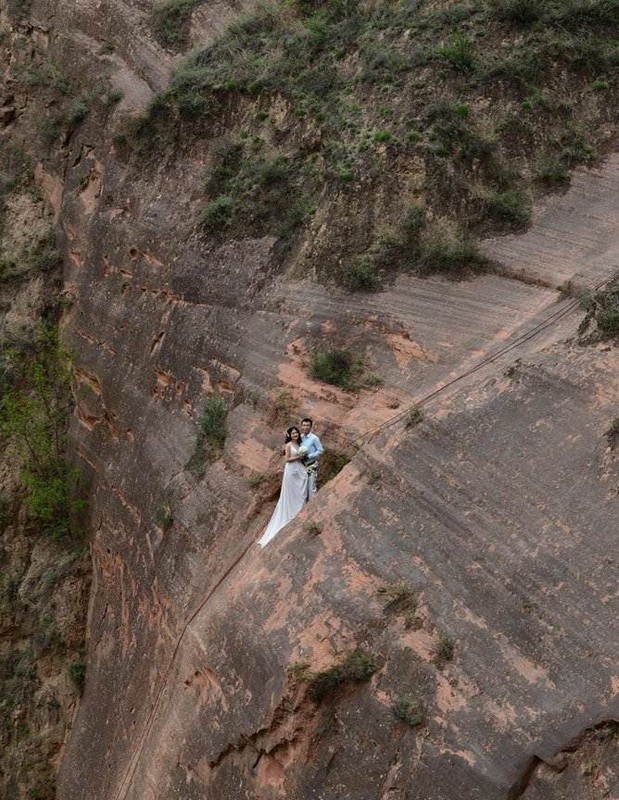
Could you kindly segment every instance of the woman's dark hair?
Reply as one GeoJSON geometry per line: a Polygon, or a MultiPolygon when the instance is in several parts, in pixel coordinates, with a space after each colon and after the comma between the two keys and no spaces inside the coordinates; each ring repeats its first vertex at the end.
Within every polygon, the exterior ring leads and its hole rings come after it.
{"type": "Polygon", "coordinates": [[[298,435],[300,442],[301,436],[301,434],[299,430],[296,426],[291,426],[291,427],[287,429],[285,442],[288,443],[292,441],[291,433],[292,431],[296,431],[298,435]]]}

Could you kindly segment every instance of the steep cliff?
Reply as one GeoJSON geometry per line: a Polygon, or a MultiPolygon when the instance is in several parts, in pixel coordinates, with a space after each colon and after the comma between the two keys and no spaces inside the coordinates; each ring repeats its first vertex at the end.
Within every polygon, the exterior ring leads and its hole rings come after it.
{"type": "Polygon", "coordinates": [[[2,19],[7,72],[5,141],[23,141],[35,163],[35,181],[57,219],[65,258],[63,331],[75,359],[72,452],[88,487],[93,577],[88,624],[85,692],[59,769],[58,798],[136,798],[510,798],[609,797],[616,779],[613,650],[617,465],[613,424],[619,380],[616,343],[602,335],[578,336],[577,293],[611,279],[617,270],[616,45],[616,4],[304,3],[259,11],[228,28],[250,5],[165,3],[154,14],[150,4],[12,4],[2,19]],[[266,551],[253,544],[271,513],[279,479],[281,430],[309,413],[336,463],[347,464],[266,551]],[[316,356],[347,355],[333,385],[321,381],[316,356]],[[409,408],[461,375],[415,414],[409,408]],[[577,172],[568,191],[570,169],[598,159],[598,166],[577,172]],[[511,343],[503,358],[468,371],[511,343]]]}

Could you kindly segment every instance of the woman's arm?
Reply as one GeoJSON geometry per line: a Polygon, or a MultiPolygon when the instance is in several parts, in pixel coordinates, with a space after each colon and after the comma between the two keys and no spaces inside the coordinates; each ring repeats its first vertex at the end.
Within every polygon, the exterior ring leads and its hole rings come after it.
{"type": "Polygon", "coordinates": [[[291,443],[287,443],[285,447],[285,462],[293,462],[301,459],[304,455],[298,454],[293,456],[291,453],[291,443]]]}

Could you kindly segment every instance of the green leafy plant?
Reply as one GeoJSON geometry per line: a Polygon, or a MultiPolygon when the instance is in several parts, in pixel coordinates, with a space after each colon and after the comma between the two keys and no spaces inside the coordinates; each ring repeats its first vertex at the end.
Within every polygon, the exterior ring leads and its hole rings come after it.
{"type": "Polygon", "coordinates": [[[472,69],[474,63],[473,58],[473,41],[461,31],[455,30],[450,44],[439,48],[437,52],[438,56],[444,59],[452,66],[463,71],[468,71],[472,69]]]}
{"type": "Polygon", "coordinates": [[[205,229],[213,232],[220,231],[230,223],[234,210],[234,201],[230,196],[221,195],[206,205],[202,212],[201,221],[205,229]]]}
{"type": "Polygon", "coordinates": [[[411,409],[408,413],[406,421],[406,427],[414,427],[420,424],[424,419],[424,411],[422,407],[416,406],[411,409]]]}
{"type": "Polygon", "coordinates": [[[84,687],[86,674],[86,664],[82,661],[72,661],[67,666],[67,672],[81,693],[84,687]]]}
{"type": "Polygon", "coordinates": [[[308,693],[311,700],[318,705],[324,700],[327,695],[348,684],[355,684],[367,682],[379,667],[373,658],[362,650],[354,650],[346,653],[342,660],[323,671],[313,674],[309,680],[308,693]]]}
{"type": "Polygon", "coordinates": [[[605,289],[586,295],[581,299],[581,303],[587,312],[579,327],[578,331],[582,336],[593,324],[597,330],[598,337],[611,338],[619,336],[619,281],[614,281],[605,289]]]}
{"type": "Polygon", "coordinates": [[[367,256],[360,256],[355,262],[343,275],[341,281],[343,286],[350,292],[373,292],[378,291],[381,287],[381,282],[375,260],[367,256]]]}
{"type": "Polygon", "coordinates": [[[506,190],[486,195],[482,200],[485,212],[487,218],[511,229],[519,229],[525,227],[531,220],[531,207],[526,197],[520,192],[513,190],[506,190]]]}

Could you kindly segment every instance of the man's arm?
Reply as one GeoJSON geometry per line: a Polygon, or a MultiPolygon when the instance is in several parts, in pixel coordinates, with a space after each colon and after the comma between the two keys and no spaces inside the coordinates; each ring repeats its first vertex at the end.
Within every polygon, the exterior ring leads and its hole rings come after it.
{"type": "Polygon", "coordinates": [[[311,452],[311,457],[315,459],[319,458],[324,452],[322,445],[318,436],[313,433],[313,438],[311,452]]]}

